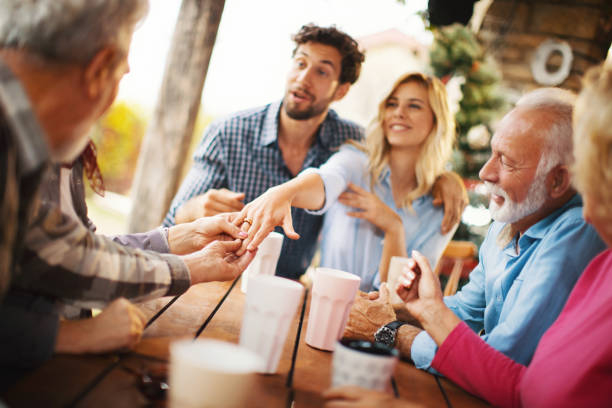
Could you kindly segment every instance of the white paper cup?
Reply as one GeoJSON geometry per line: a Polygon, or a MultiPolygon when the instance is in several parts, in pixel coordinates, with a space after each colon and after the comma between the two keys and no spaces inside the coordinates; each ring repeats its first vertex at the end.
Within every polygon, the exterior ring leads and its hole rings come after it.
{"type": "Polygon", "coordinates": [[[248,392],[252,388],[256,373],[263,365],[261,358],[251,351],[232,343],[206,339],[193,341],[189,340],[183,340],[172,343],[170,347],[169,394],[169,407],[176,408],[231,407],[244,407],[248,401],[248,392]]]}
{"type": "Polygon", "coordinates": [[[404,303],[402,299],[397,295],[396,291],[399,277],[401,277],[403,271],[408,265],[410,258],[406,257],[393,256],[390,261],[387,278],[387,284],[390,294],[390,300],[391,304],[404,303]]]}
{"type": "Polygon", "coordinates": [[[334,351],[332,364],[333,368],[332,373],[332,387],[348,385],[353,385],[373,390],[384,391],[388,389],[393,371],[397,363],[399,353],[396,349],[381,344],[368,341],[348,339],[343,339],[336,343],[336,347],[334,351]]]}
{"type": "Polygon", "coordinates": [[[246,294],[247,291],[249,277],[257,274],[274,275],[282,247],[284,237],[282,234],[272,231],[267,236],[258,247],[257,254],[243,273],[241,279],[241,291],[246,294]]]}
{"type": "Polygon", "coordinates": [[[260,373],[275,373],[284,347],[290,325],[293,320],[305,288],[298,282],[276,276],[262,275],[254,275],[250,278],[240,336],[240,345],[258,354],[264,360],[264,366],[260,373]]]}
{"type": "Polygon", "coordinates": [[[336,341],[341,338],[349,316],[350,310],[361,281],[360,277],[347,272],[328,268],[317,268],[314,275],[313,282],[312,295],[305,341],[309,345],[316,348],[330,351],[334,350],[336,341]]]}

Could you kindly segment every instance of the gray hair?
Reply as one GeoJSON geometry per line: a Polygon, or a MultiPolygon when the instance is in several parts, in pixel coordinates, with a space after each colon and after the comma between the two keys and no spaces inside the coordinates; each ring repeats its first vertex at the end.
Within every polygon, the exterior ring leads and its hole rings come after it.
{"type": "Polygon", "coordinates": [[[148,0],[0,0],[0,48],[22,49],[52,61],[83,63],[88,63],[103,46],[121,43],[124,37],[131,35],[136,23],[144,17],[148,10],[148,0]]]}
{"type": "Polygon", "coordinates": [[[529,110],[544,110],[552,115],[552,119],[542,119],[549,121],[548,126],[544,128],[542,136],[546,142],[538,166],[538,172],[548,173],[551,169],[559,164],[570,165],[573,163],[573,138],[572,115],[577,95],[570,91],[558,88],[550,88],[541,88],[530,92],[522,96],[515,105],[518,107],[529,110]]]}

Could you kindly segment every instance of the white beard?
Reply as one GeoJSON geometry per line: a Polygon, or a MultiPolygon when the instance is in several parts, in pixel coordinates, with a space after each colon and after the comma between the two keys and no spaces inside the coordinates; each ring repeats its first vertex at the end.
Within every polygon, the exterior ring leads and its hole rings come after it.
{"type": "Polygon", "coordinates": [[[546,201],[548,195],[545,183],[546,173],[542,174],[537,174],[529,189],[527,196],[523,201],[518,203],[511,200],[503,189],[492,183],[485,181],[485,186],[488,193],[498,195],[504,198],[503,204],[500,207],[494,200],[490,199],[489,209],[491,216],[495,221],[512,224],[532,214],[541,208],[546,201]]]}

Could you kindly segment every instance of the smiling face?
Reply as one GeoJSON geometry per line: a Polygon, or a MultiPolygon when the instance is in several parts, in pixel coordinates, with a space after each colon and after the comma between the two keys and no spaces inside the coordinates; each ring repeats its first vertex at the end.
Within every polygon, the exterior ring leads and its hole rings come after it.
{"type": "Polygon", "coordinates": [[[338,50],[332,46],[319,43],[309,42],[299,45],[295,53],[292,66],[288,74],[286,92],[283,103],[284,110],[290,118],[298,120],[305,120],[325,114],[331,102],[341,99],[348,90],[350,83],[340,84],[339,79],[341,68],[341,56],[338,50]]]}
{"type": "Polygon", "coordinates": [[[548,197],[546,183],[547,169],[538,168],[543,147],[543,140],[539,134],[538,123],[538,117],[542,112],[513,109],[502,121],[491,142],[492,155],[480,171],[479,176],[485,183],[490,194],[490,205],[489,209],[493,218],[497,221],[511,223],[517,222],[540,209],[548,197]]]}
{"type": "Polygon", "coordinates": [[[411,81],[400,85],[396,89],[386,101],[383,116],[383,122],[382,126],[385,134],[386,139],[391,147],[420,147],[425,141],[432,131],[434,124],[434,114],[430,106],[428,92],[427,88],[421,83],[415,81],[411,81]]]}

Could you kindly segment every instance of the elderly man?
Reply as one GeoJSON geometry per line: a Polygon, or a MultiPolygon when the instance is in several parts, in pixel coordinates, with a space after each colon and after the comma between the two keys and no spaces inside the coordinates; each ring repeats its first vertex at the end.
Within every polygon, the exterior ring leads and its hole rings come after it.
{"type": "MultiPolygon", "coordinates": [[[[164,222],[168,226],[221,212],[241,210],[244,206],[243,201],[250,202],[270,188],[290,180],[305,168],[321,166],[345,141],[363,139],[363,129],[350,121],[341,118],[330,108],[330,104],[343,98],[353,83],[357,81],[364,57],[354,39],[334,27],[319,27],[311,24],[303,26],[293,38],[296,44],[293,54],[293,63],[287,76],[286,91],[283,100],[258,108],[235,114],[209,127],[194,155],[194,163],[173,201],[164,222]]],[[[316,248],[317,240],[322,224],[322,215],[308,214],[304,209],[292,208],[292,224],[301,239],[295,241],[285,239],[276,271],[277,275],[295,279],[302,275],[310,263],[316,248]]],[[[438,179],[433,191],[444,194],[445,215],[442,225],[443,233],[448,232],[458,221],[466,201],[465,191],[453,173],[447,173],[438,179]]],[[[291,229],[286,229],[287,236],[296,240],[298,235],[291,229]]]]}
{"type": "MultiPolygon", "coordinates": [[[[520,99],[516,106],[501,122],[491,142],[492,155],[479,173],[490,194],[490,212],[494,220],[480,249],[479,264],[471,274],[469,282],[457,294],[444,298],[446,305],[490,345],[521,364],[528,364],[541,336],[557,317],[575,283],[589,261],[606,247],[595,231],[582,219],[582,201],[571,186],[568,166],[572,160],[572,111],[574,95],[561,89],[548,88],[531,92],[520,99]]],[[[429,369],[437,348],[431,337],[419,328],[396,320],[396,316],[387,300],[388,291],[385,287],[377,300],[369,300],[365,294],[356,300],[345,335],[363,337],[396,345],[404,356],[411,357],[418,368],[429,369]]]]}
{"type": "MultiPolygon", "coordinates": [[[[138,299],[183,293],[191,284],[214,280],[227,280],[236,277],[253,257],[251,253],[239,258],[233,254],[242,245],[239,239],[209,243],[227,231],[235,238],[245,237],[225,219],[199,220],[179,228],[154,232],[170,251],[182,256],[129,248],[92,232],[79,220],[61,212],[57,205],[36,204],[35,193],[49,158],[56,163],[72,163],[87,144],[87,132],[114,100],[120,79],[128,71],[127,56],[134,27],[147,11],[147,0],[0,0],[0,167],[0,186],[2,223],[0,276],[4,295],[0,309],[1,372],[14,379],[19,369],[34,366],[50,356],[53,351],[96,351],[78,344],[74,325],[60,325],[54,307],[55,299],[92,302],[102,305],[121,296],[138,299]],[[22,260],[22,253],[30,254],[28,263],[22,260]]],[[[139,338],[144,319],[123,303],[112,309],[126,312],[132,337],[139,338]]],[[[107,330],[119,321],[98,321],[107,330]]]]}

